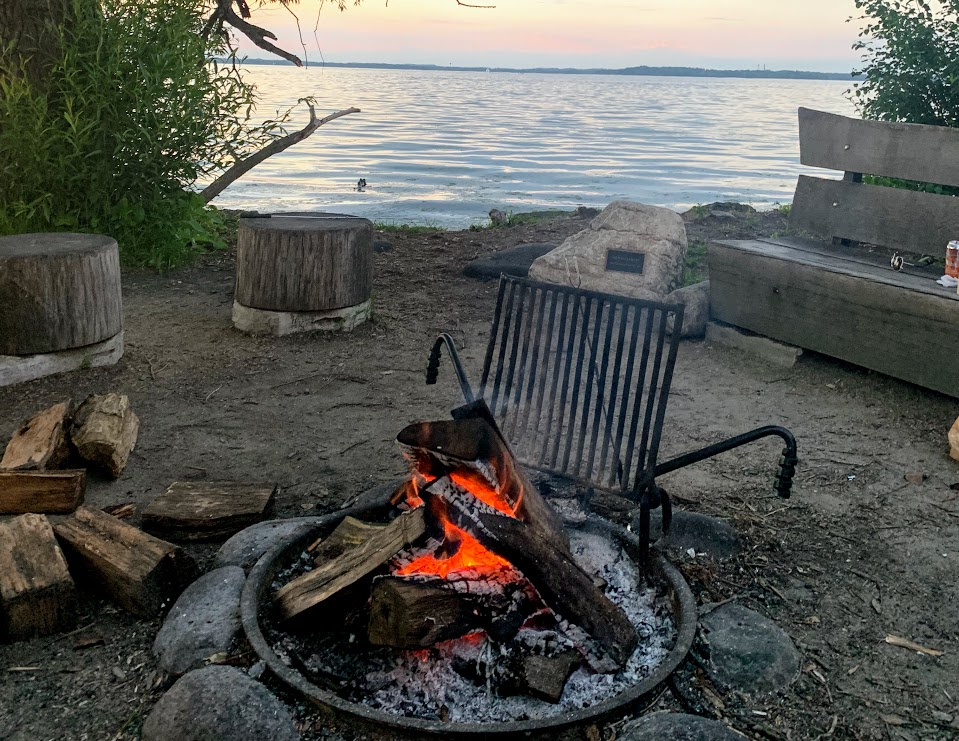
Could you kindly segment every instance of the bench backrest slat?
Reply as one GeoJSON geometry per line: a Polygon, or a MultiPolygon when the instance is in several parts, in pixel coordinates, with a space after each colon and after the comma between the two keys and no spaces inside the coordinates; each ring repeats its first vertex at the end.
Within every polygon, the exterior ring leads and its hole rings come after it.
{"type": "Polygon", "coordinates": [[[959,129],[924,125],[862,120],[808,109],[799,108],[800,157],[802,165],[959,187],[959,129]]]}
{"type": "Polygon", "coordinates": [[[791,227],[827,237],[835,237],[889,247],[905,251],[942,255],[949,240],[959,239],[959,198],[888,187],[800,176],[790,216],[791,227]]]}
{"type": "Polygon", "coordinates": [[[636,475],[655,464],[680,332],[667,333],[668,324],[682,325],[682,305],[657,303],[503,276],[479,390],[519,459],[526,464],[606,488],[625,490],[633,487],[636,475]]]}

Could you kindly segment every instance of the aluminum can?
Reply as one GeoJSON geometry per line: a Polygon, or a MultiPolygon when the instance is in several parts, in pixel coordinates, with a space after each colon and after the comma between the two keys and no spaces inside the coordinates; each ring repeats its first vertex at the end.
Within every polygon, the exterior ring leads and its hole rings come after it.
{"type": "Polygon", "coordinates": [[[959,279],[959,240],[955,240],[948,243],[946,251],[945,268],[946,275],[959,279]]]}

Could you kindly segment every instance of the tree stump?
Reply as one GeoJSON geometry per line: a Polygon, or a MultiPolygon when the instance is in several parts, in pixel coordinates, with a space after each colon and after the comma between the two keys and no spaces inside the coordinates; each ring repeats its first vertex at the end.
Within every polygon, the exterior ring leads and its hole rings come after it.
{"type": "Polygon", "coordinates": [[[366,219],[334,214],[279,214],[267,217],[241,219],[238,232],[236,293],[233,309],[233,323],[236,328],[249,333],[285,334],[317,330],[351,330],[369,317],[372,280],[372,223],[366,219]]]}
{"type": "Polygon", "coordinates": [[[122,353],[122,312],[118,248],[114,239],[100,235],[57,233],[40,233],[0,237],[0,386],[79,368],[117,363],[122,353]]]}

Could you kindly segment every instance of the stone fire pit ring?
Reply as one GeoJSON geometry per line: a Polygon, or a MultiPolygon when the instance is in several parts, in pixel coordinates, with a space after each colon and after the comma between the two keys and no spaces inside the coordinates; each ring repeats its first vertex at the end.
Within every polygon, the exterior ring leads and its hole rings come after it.
{"type": "MultiPolygon", "coordinates": [[[[389,738],[556,738],[560,732],[620,718],[650,703],[666,680],[686,658],[695,637],[698,613],[694,597],[679,570],[657,551],[651,551],[649,562],[650,578],[665,586],[676,627],[675,644],[661,664],[647,677],[609,700],[584,709],[561,711],[549,718],[512,721],[465,723],[396,716],[341,697],[316,685],[296,669],[284,663],[266,640],[260,624],[261,616],[268,607],[271,586],[277,574],[315,540],[332,532],[346,514],[363,517],[363,512],[352,511],[332,514],[324,522],[304,528],[263,555],[249,574],[241,598],[242,623],[246,636],[254,651],[274,676],[290,689],[310,700],[339,723],[348,724],[366,732],[380,733],[389,738]]],[[[639,542],[635,535],[623,528],[592,516],[580,529],[601,533],[619,543],[631,558],[639,563],[639,542]]]]}

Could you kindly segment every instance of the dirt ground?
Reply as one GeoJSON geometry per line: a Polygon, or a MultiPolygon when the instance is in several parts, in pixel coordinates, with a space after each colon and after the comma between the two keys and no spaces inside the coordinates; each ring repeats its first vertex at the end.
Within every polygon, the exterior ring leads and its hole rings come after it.
{"type": "MultiPolygon", "coordinates": [[[[784,694],[754,701],[705,699],[704,707],[755,739],[959,739],[959,465],[947,457],[946,433],[959,412],[956,401],[809,353],[790,371],[697,340],[681,345],[661,458],[771,422],[792,428],[799,440],[801,459],[792,501],[776,498],[770,485],[782,444],[767,440],[672,474],[659,481],[683,508],[721,516],[736,525],[748,544],[743,556],[721,565],[697,559],[683,567],[702,603],[735,598],[779,622],[803,653],[803,674],[784,694]],[[945,653],[937,658],[887,644],[886,635],[902,636],[945,653]],[[920,484],[906,481],[905,474],[925,474],[920,484]]],[[[212,479],[278,483],[277,517],[332,511],[370,485],[394,478],[406,469],[392,439],[410,421],[444,418],[460,401],[447,365],[437,386],[424,386],[423,373],[431,339],[440,331],[452,332],[474,374],[481,362],[497,286],[461,277],[462,264],[479,255],[523,242],[560,241],[586,224],[570,217],[545,223],[475,231],[383,234],[396,248],[375,256],[375,319],[350,334],[276,338],[243,336],[230,326],[235,261],[229,251],[206,256],[196,266],[164,274],[128,271],[124,275],[126,355],[117,367],[81,371],[0,390],[0,439],[6,439],[27,416],[65,398],[115,390],[128,394],[141,420],[140,441],[119,481],[92,480],[87,500],[94,508],[129,501],[141,508],[174,481],[212,479]]],[[[98,597],[82,596],[76,632],[0,647],[0,738],[33,741],[49,739],[133,739],[166,685],[149,650],[161,620],[136,620],[98,597]],[[102,636],[103,644],[81,649],[90,636],[102,636]]],[[[690,240],[700,248],[711,237],[771,234],[785,228],[781,213],[725,217],[688,213],[690,240]]],[[[208,565],[217,545],[190,547],[208,565]]]]}

